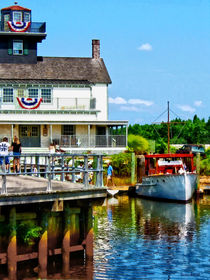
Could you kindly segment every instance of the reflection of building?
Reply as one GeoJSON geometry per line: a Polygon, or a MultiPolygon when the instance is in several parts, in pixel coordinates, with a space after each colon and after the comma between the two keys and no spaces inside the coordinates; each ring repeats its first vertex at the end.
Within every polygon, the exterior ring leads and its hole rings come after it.
{"type": "Polygon", "coordinates": [[[51,203],[42,204],[42,206],[36,204],[17,206],[2,206],[0,217],[0,279],[42,279],[56,275],[56,279],[63,279],[68,276],[74,276],[72,270],[77,264],[77,270],[73,271],[84,278],[76,277],[74,279],[93,279],[93,241],[92,218],[92,207],[85,205],[85,201],[80,203],[84,206],[80,207],[75,202],[71,201],[64,204],[64,209],[61,201],[58,205],[56,202],[52,205],[51,203]],[[72,207],[74,202],[75,207],[72,207]]]}
{"type": "Polygon", "coordinates": [[[127,121],[108,121],[108,86],[111,82],[110,78],[103,60],[100,56],[100,40],[92,40],[92,58],[60,57],[37,57],[37,45],[46,38],[46,23],[33,22],[31,13],[29,9],[15,5],[1,10],[0,37],[0,109],[1,117],[0,126],[1,130],[0,137],[7,135],[11,138],[15,135],[19,136],[23,145],[30,150],[36,147],[35,151],[44,151],[52,141],[70,151],[98,150],[112,153],[124,150],[126,146],[127,121]]]}

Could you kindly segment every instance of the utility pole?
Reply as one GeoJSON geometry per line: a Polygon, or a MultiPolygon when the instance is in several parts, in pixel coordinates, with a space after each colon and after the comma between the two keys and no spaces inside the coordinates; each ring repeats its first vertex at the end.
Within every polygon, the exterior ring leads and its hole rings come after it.
{"type": "Polygon", "coordinates": [[[168,127],[168,153],[170,153],[170,121],[169,108],[169,100],[168,103],[168,123],[167,121],[168,127]]]}

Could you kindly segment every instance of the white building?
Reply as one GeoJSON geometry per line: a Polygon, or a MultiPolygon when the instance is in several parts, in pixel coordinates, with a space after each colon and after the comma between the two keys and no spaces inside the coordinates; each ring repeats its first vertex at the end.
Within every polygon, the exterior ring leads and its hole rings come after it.
{"type": "Polygon", "coordinates": [[[53,143],[70,152],[79,152],[90,151],[108,153],[116,153],[125,150],[127,143],[127,121],[108,121],[108,85],[112,83],[103,60],[100,56],[100,40],[92,40],[92,57],[88,58],[66,57],[37,57],[37,43],[41,43],[46,37],[45,28],[45,23],[32,22],[31,15],[31,10],[15,5],[1,10],[0,39],[0,138],[7,135],[11,142],[14,135],[19,137],[25,152],[29,151],[40,152],[48,151],[49,144],[53,143]]]}

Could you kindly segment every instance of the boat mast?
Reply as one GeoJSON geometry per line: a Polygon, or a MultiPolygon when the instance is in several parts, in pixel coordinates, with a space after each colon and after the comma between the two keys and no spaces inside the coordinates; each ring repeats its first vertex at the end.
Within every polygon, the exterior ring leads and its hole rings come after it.
{"type": "Polygon", "coordinates": [[[168,123],[167,121],[168,129],[168,153],[170,153],[170,122],[169,109],[169,100],[168,103],[168,123]]]}

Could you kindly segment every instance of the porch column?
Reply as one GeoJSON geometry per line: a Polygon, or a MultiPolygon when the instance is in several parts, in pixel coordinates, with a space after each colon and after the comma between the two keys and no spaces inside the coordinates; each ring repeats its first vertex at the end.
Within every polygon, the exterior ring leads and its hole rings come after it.
{"type": "Polygon", "coordinates": [[[106,136],[107,148],[109,145],[109,129],[107,125],[106,130],[106,136]]]}
{"type": "Polygon", "coordinates": [[[128,125],[126,125],[126,148],[128,145],[127,141],[128,133],[128,125]]]}
{"type": "Polygon", "coordinates": [[[50,125],[50,143],[52,143],[52,125],[50,125]]]}
{"type": "Polygon", "coordinates": [[[90,147],[90,125],[88,125],[88,147],[90,147]]]}
{"type": "Polygon", "coordinates": [[[14,134],[13,127],[14,129],[13,125],[14,126],[12,123],[11,128],[11,142],[13,142],[14,134]]]}

